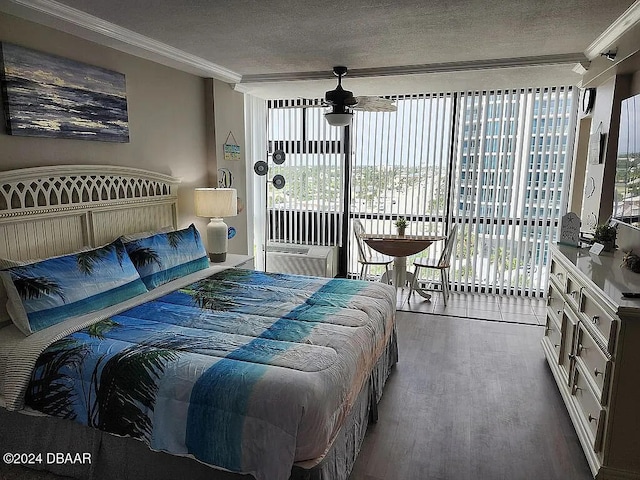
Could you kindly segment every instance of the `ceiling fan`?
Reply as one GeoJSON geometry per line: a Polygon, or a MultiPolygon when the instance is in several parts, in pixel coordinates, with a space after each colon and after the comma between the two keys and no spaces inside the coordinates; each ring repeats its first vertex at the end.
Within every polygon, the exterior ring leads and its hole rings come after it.
{"type": "Polygon", "coordinates": [[[359,110],[373,112],[393,112],[397,110],[392,100],[381,97],[369,96],[365,96],[355,97],[351,91],[345,90],[342,86],[342,78],[347,74],[348,70],[346,66],[335,66],[332,71],[338,78],[338,84],[336,88],[325,93],[324,104],[331,107],[331,111],[325,114],[325,118],[331,126],[345,126],[349,124],[352,117],[352,110],[359,110]]]}

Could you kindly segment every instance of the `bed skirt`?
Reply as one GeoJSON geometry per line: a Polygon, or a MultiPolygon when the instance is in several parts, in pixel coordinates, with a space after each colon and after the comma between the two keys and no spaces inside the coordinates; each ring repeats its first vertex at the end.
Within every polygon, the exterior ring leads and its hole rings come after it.
{"type": "MultiPolygon", "coordinates": [[[[42,454],[41,461],[26,466],[82,480],[138,479],[159,480],[167,478],[188,478],[192,480],[228,480],[251,479],[252,475],[242,475],[213,468],[189,457],[183,457],[150,450],[145,444],[136,439],[119,437],[66,420],[50,417],[13,412],[0,408],[0,441],[2,452],[42,454]],[[71,454],[70,457],[63,458],[56,454],[71,454]]],[[[397,363],[398,355],[396,331],[395,327],[385,349],[360,393],[341,430],[322,459],[294,464],[290,480],[346,480],[352,469],[365,436],[369,421],[377,421],[377,405],[381,398],[385,384],[392,367],[397,363]]]]}

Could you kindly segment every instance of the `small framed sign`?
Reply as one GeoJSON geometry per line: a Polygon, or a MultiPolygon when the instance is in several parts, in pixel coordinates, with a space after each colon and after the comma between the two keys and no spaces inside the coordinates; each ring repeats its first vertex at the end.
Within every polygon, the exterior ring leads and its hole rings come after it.
{"type": "Polygon", "coordinates": [[[569,212],[561,218],[560,225],[560,234],[559,243],[573,246],[577,246],[579,242],[579,236],[581,223],[579,217],[574,212],[569,212]]]}
{"type": "Polygon", "coordinates": [[[224,156],[224,160],[231,161],[240,161],[240,153],[241,149],[236,140],[232,132],[230,131],[227,137],[223,146],[224,156]],[[230,143],[229,139],[231,137],[234,143],[230,143]]]}
{"type": "Polygon", "coordinates": [[[606,142],[606,134],[602,132],[602,121],[590,137],[589,144],[589,151],[588,155],[590,164],[599,164],[603,162],[603,156],[605,148],[606,142]]]}

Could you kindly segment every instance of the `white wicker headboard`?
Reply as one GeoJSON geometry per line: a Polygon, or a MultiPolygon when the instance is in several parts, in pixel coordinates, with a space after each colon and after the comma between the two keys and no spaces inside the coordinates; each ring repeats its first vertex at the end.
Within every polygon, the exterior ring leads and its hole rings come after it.
{"type": "Polygon", "coordinates": [[[109,242],[123,234],[157,229],[166,226],[177,227],[177,186],[179,180],[170,176],[128,167],[76,165],[71,166],[39,167],[0,172],[0,257],[21,260],[33,258],[42,258],[71,252],[85,246],[98,246],[109,242]]]}

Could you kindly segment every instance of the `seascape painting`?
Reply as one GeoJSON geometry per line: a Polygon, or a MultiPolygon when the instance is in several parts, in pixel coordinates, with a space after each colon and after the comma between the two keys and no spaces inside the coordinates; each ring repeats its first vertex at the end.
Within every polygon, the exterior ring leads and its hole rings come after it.
{"type": "Polygon", "coordinates": [[[78,139],[125,143],[129,141],[129,134],[125,76],[120,73],[3,42],[0,46],[0,77],[2,85],[2,95],[7,132],[12,135],[78,139]]]}

